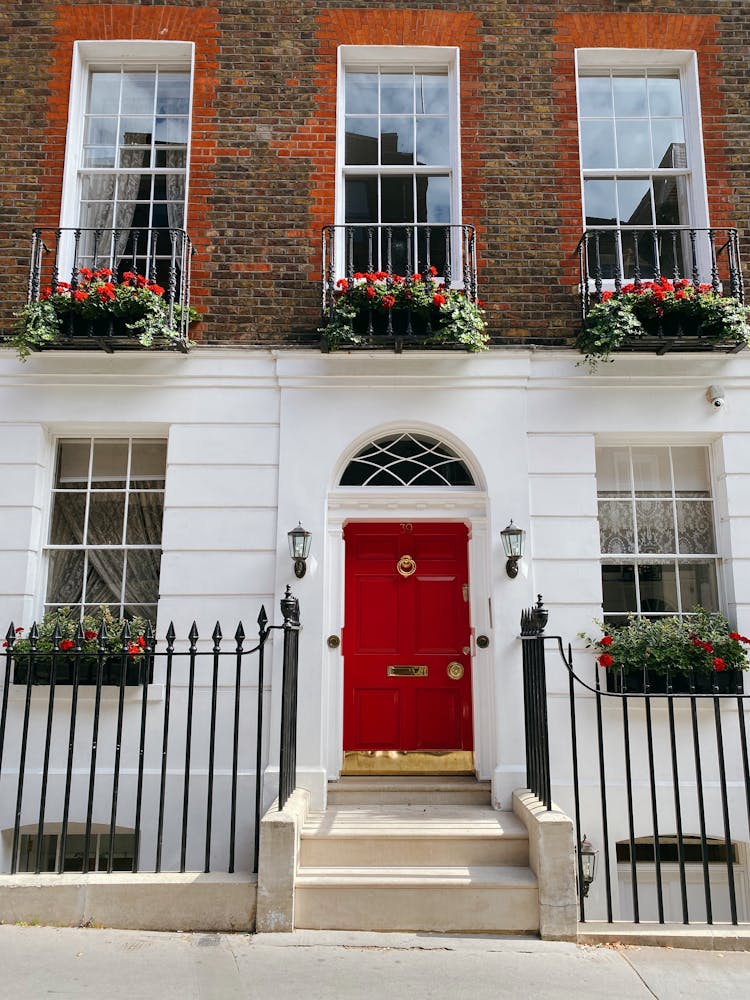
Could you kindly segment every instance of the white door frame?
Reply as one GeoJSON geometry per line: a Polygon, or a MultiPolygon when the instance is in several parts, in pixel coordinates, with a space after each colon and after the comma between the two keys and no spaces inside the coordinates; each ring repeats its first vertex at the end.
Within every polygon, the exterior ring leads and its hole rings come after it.
{"type": "MultiPolygon", "coordinates": [[[[340,636],[344,620],[344,588],[345,554],[343,527],[348,520],[375,521],[459,521],[469,525],[468,558],[470,595],[473,719],[475,764],[478,778],[490,779],[495,768],[495,699],[493,642],[485,649],[477,648],[475,637],[481,634],[491,636],[491,582],[489,554],[488,496],[479,489],[403,487],[333,488],[327,497],[327,510],[323,626],[323,636],[340,636]]],[[[343,666],[342,645],[332,649],[326,644],[324,651],[324,700],[321,732],[324,743],[322,754],[329,781],[340,777],[343,749],[343,666]]]]}

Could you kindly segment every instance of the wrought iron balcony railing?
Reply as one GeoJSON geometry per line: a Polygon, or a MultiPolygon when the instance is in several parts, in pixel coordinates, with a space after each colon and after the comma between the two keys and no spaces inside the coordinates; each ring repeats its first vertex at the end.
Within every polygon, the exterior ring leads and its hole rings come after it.
{"type": "Polygon", "coordinates": [[[102,229],[60,228],[51,231],[38,228],[32,232],[27,304],[50,300],[56,303],[59,316],[58,336],[48,344],[57,348],[101,348],[108,351],[139,346],[137,304],[102,297],[102,307],[96,309],[83,307],[84,294],[91,290],[91,281],[108,282],[113,286],[106,295],[116,294],[121,284],[153,289],[163,305],[157,311],[158,326],[153,345],[186,350],[190,311],[191,260],[195,250],[185,230],[156,228],[108,228],[102,229]],[[66,309],[65,297],[77,305],[66,309]]]}
{"type": "Polygon", "coordinates": [[[744,302],[744,289],[741,269],[738,233],[736,229],[698,229],[687,226],[662,227],[630,226],[586,229],[579,243],[581,312],[584,321],[592,304],[601,301],[604,291],[609,290],[619,294],[629,283],[637,287],[645,282],[665,278],[672,282],[685,280],[696,287],[709,284],[715,292],[744,302]]]}
{"type": "MultiPolygon", "coordinates": [[[[462,224],[414,223],[402,224],[352,223],[325,226],[322,233],[322,308],[324,328],[331,325],[342,294],[342,289],[376,277],[380,290],[395,291],[393,308],[382,308],[382,296],[374,297],[352,320],[357,342],[363,346],[422,346],[434,339],[437,316],[424,305],[425,281],[437,295],[460,292],[469,303],[477,303],[477,272],[475,228],[462,224]]],[[[452,341],[443,339],[443,345],[452,341]]]]}

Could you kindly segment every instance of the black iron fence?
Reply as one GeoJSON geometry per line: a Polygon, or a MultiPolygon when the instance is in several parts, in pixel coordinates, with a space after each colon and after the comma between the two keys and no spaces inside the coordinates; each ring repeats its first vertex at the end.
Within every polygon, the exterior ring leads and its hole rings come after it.
{"type": "Polygon", "coordinates": [[[164,308],[160,319],[171,336],[162,339],[175,341],[173,346],[186,347],[191,319],[190,301],[191,265],[194,249],[188,233],[179,228],[91,228],[38,229],[32,231],[27,303],[61,294],[74,300],[72,307],[61,315],[63,320],[56,346],[84,347],[94,342],[121,347],[137,345],[137,337],[128,323],[140,319],[139,303],[117,298],[117,285],[122,282],[136,286],[137,281],[159,289],[164,308]],[[95,309],[83,306],[82,294],[101,295],[95,309]],[[99,293],[99,287],[92,288],[92,274],[95,285],[110,283],[114,286],[99,293]]]}
{"type": "Polygon", "coordinates": [[[709,693],[699,693],[696,678],[688,676],[685,693],[675,693],[670,676],[653,678],[645,666],[638,684],[628,686],[623,676],[609,691],[602,685],[598,666],[590,683],[575,672],[570,644],[566,649],[560,636],[545,636],[541,597],[536,608],[523,613],[522,632],[528,783],[531,790],[550,808],[553,788],[557,804],[572,811],[576,831],[580,919],[592,919],[700,923],[730,922],[735,925],[750,920],[747,854],[750,838],[750,775],[747,734],[748,700],[739,671],[727,686],[717,673],[709,693]],[[564,684],[548,695],[545,642],[554,643],[564,668],[564,684]],[[586,837],[599,843],[601,861],[593,890],[584,875],[581,845],[586,837]],[[550,745],[556,773],[550,774],[550,745]]]}
{"type": "Polygon", "coordinates": [[[283,662],[279,809],[283,807],[296,782],[296,720],[299,605],[288,589],[281,605],[283,624],[272,627],[262,606],[257,621],[258,641],[249,644],[241,622],[227,645],[217,621],[209,644],[202,645],[195,622],[183,644],[170,623],[162,651],[148,629],[140,646],[125,628],[121,648],[113,653],[100,631],[95,654],[83,651],[84,634],[80,627],[75,639],[61,642],[57,633],[50,648],[39,649],[36,626],[18,649],[13,624],[7,631],[0,728],[0,829],[7,828],[2,843],[5,871],[181,871],[257,871],[259,830],[263,799],[262,776],[268,752],[266,653],[271,632],[283,632],[283,662]]]}
{"type": "Polygon", "coordinates": [[[579,242],[581,313],[584,321],[592,304],[601,301],[604,290],[610,290],[618,294],[630,284],[635,286],[664,277],[671,282],[685,280],[696,287],[704,285],[744,303],[744,289],[738,232],[735,228],[715,229],[699,229],[686,226],[611,226],[587,229],[579,242]]]}

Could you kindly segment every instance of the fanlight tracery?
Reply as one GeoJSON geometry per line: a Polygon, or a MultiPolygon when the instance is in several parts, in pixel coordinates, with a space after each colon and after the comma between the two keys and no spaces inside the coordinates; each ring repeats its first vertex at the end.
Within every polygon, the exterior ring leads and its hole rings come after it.
{"type": "Polygon", "coordinates": [[[369,443],[362,448],[348,464],[340,480],[340,486],[431,487],[474,487],[475,483],[472,475],[466,464],[454,450],[443,442],[427,436],[403,433],[390,435],[369,443]]]}

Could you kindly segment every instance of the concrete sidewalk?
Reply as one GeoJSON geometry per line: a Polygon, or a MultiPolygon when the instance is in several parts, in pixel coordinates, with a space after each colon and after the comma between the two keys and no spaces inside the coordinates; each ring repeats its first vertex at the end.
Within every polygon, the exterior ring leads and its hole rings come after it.
{"type": "Polygon", "coordinates": [[[506,998],[614,998],[618,1000],[736,1000],[750,996],[750,953],[689,951],[660,948],[607,948],[545,942],[523,937],[452,937],[417,934],[385,934],[299,931],[291,934],[265,935],[186,934],[0,925],[0,1000],[84,1000],[89,997],[98,1000],[242,1000],[299,996],[309,1000],[352,998],[407,1000],[502,1000],[506,998]]]}

